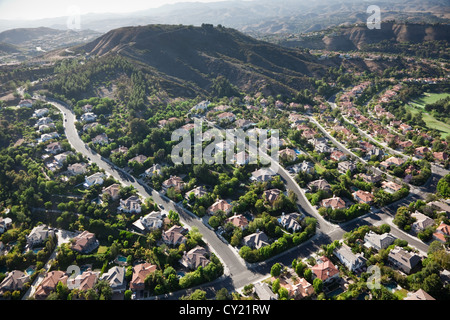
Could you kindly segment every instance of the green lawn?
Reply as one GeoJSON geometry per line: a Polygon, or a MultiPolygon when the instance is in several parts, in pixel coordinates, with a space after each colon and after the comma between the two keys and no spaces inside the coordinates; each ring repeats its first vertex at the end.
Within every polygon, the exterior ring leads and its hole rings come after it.
{"type": "Polygon", "coordinates": [[[441,136],[444,140],[450,133],[450,125],[449,125],[434,118],[431,114],[424,112],[425,105],[428,104],[433,103],[450,95],[450,94],[446,93],[425,93],[424,95],[411,101],[410,104],[406,105],[407,110],[414,114],[421,112],[423,115],[423,119],[429,129],[435,129],[441,132],[441,136]]]}
{"type": "Polygon", "coordinates": [[[327,169],[325,168],[319,164],[317,163],[315,163],[315,168],[316,172],[320,175],[321,174],[327,169]]]}
{"type": "Polygon", "coordinates": [[[99,246],[97,253],[98,254],[103,254],[107,252],[108,248],[107,246],[99,246]]]}

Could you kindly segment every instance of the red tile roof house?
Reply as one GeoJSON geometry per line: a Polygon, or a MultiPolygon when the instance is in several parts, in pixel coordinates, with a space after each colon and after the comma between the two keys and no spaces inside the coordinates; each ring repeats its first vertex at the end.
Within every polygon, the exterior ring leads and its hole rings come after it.
{"type": "Polygon", "coordinates": [[[12,292],[16,290],[22,290],[24,287],[25,283],[27,283],[30,279],[29,280],[29,275],[19,270],[14,270],[9,272],[0,284],[0,294],[2,294],[6,291],[8,291],[12,292]]]}
{"type": "Polygon", "coordinates": [[[431,150],[429,148],[425,147],[419,147],[415,149],[415,156],[418,158],[423,158],[427,155],[426,154],[431,152],[431,150]]]}
{"type": "Polygon", "coordinates": [[[450,226],[442,222],[441,223],[436,229],[435,233],[433,233],[433,239],[434,239],[443,243],[446,243],[448,238],[450,237],[450,226]]]}
{"type": "Polygon", "coordinates": [[[145,288],[145,280],[148,275],[153,272],[156,271],[157,266],[149,263],[142,263],[144,264],[139,264],[134,266],[133,268],[133,272],[132,279],[130,283],[130,289],[133,291],[144,290],[145,288]]]}
{"type": "Polygon", "coordinates": [[[55,290],[58,283],[61,282],[66,285],[68,277],[66,273],[62,271],[50,271],[52,272],[48,272],[43,280],[36,290],[35,295],[36,300],[42,300],[46,299],[51,292],[55,290]]]}
{"type": "Polygon", "coordinates": [[[271,189],[263,192],[263,198],[271,204],[271,205],[278,199],[282,192],[278,189],[271,189]]]}
{"type": "Polygon", "coordinates": [[[87,253],[91,252],[99,246],[99,243],[94,234],[87,231],[84,231],[71,240],[72,246],[71,244],[71,249],[80,253],[87,253]]]}
{"type": "Polygon", "coordinates": [[[312,267],[311,266],[311,270],[313,273],[315,278],[319,278],[320,279],[325,283],[332,281],[340,276],[339,275],[339,271],[335,265],[327,258],[327,257],[323,256],[318,259],[319,263],[312,267]]]}
{"type": "Polygon", "coordinates": [[[402,187],[402,186],[398,184],[391,181],[383,181],[382,183],[382,187],[384,191],[391,193],[393,193],[399,191],[402,187]]]}
{"type": "Polygon", "coordinates": [[[360,190],[358,190],[352,194],[356,201],[360,202],[358,203],[363,203],[372,204],[374,200],[374,195],[373,197],[372,193],[360,190]]]}
{"type": "Polygon", "coordinates": [[[228,202],[222,199],[217,201],[213,204],[207,209],[207,213],[210,215],[214,215],[216,212],[221,211],[228,215],[231,211],[232,207],[228,202]]]}
{"type": "Polygon", "coordinates": [[[343,152],[339,151],[335,151],[331,153],[330,158],[331,160],[336,161],[342,161],[347,159],[347,157],[343,152]]]}
{"type": "Polygon", "coordinates": [[[198,246],[197,246],[188,252],[184,252],[183,257],[180,259],[180,263],[187,268],[194,270],[198,268],[199,266],[206,267],[206,265],[211,261],[206,258],[207,252],[204,247],[198,246]]]}
{"type": "Polygon", "coordinates": [[[443,162],[444,162],[448,159],[448,155],[444,152],[434,152],[433,154],[433,158],[438,161],[443,162]]]}
{"type": "Polygon", "coordinates": [[[334,210],[338,209],[342,209],[346,207],[345,202],[344,200],[339,197],[332,196],[334,197],[331,198],[322,200],[321,202],[321,206],[327,208],[331,208],[334,210]]]}
{"type": "Polygon", "coordinates": [[[179,191],[181,191],[183,188],[185,184],[181,178],[176,176],[171,176],[171,177],[163,182],[162,185],[163,190],[168,191],[166,190],[172,187],[179,191]]]}
{"type": "Polygon", "coordinates": [[[67,282],[67,286],[71,289],[78,289],[82,291],[86,291],[90,289],[93,289],[99,277],[99,272],[93,272],[93,271],[89,269],[80,275],[79,275],[74,278],[69,278],[67,282]]]}
{"type": "Polygon", "coordinates": [[[241,215],[234,215],[226,220],[227,224],[228,222],[234,224],[232,225],[241,229],[241,230],[245,229],[248,225],[249,224],[248,220],[245,216],[241,215]]]}

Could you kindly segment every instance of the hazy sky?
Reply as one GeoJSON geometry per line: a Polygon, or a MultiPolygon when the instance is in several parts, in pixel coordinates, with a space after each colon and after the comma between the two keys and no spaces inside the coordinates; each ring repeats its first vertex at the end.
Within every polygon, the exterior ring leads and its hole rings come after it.
{"type": "Polygon", "coordinates": [[[91,13],[123,13],[136,11],[144,9],[155,8],[167,4],[171,4],[179,2],[216,2],[220,0],[0,0],[0,19],[13,20],[33,20],[52,17],[68,16],[75,10],[82,14],[91,13]]]}

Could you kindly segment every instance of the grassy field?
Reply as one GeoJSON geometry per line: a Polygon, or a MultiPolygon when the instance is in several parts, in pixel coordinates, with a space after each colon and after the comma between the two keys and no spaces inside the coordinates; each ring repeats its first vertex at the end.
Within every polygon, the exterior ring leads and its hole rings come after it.
{"type": "Polygon", "coordinates": [[[426,93],[420,97],[413,100],[406,106],[407,110],[411,111],[413,114],[421,112],[423,115],[423,119],[429,129],[435,129],[441,132],[441,136],[444,140],[450,133],[450,125],[447,124],[436,119],[430,114],[425,112],[424,109],[426,104],[434,103],[439,100],[450,96],[450,94],[446,93],[426,93]]]}

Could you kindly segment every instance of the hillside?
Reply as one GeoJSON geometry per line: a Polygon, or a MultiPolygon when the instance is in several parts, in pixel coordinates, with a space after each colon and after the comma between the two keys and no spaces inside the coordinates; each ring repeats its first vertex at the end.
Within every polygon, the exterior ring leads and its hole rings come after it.
{"type": "Polygon", "coordinates": [[[440,24],[423,24],[383,22],[380,30],[375,29],[371,30],[364,25],[355,25],[330,29],[320,32],[280,41],[279,44],[290,47],[301,47],[315,49],[338,50],[347,51],[361,49],[366,46],[386,41],[393,43],[402,43],[406,42],[415,43],[420,43],[428,41],[448,41],[450,38],[450,25],[440,24]]]}
{"type": "MultiPolygon", "coordinates": [[[[310,87],[310,77],[320,77],[324,75],[327,67],[317,62],[316,58],[299,50],[280,47],[276,45],[256,40],[235,30],[226,28],[207,25],[200,27],[157,25],[139,27],[129,27],[113,30],[89,43],[72,49],[77,53],[86,53],[90,60],[95,59],[95,63],[99,64],[109,57],[117,55],[132,62],[137,62],[145,72],[151,74],[164,82],[177,83],[184,86],[188,83],[196,88],[192,95],[208,93],[214,80],[219,76],[223,76],[233,85],[243,91],[253,92],[262,91],[268,94],[294,94],[299,90],[310,87]]],[[[164,88],[171,91],[174,88],[164,88]]]]}

